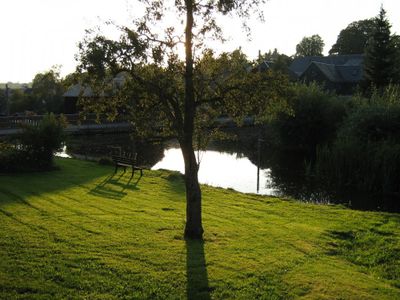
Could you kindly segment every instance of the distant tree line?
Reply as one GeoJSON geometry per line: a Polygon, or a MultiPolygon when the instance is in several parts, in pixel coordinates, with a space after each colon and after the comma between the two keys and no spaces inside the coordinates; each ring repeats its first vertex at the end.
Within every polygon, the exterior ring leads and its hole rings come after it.
{"type": "Polygon", "coordinates": [[[41,73],[36,74],[31,84],[27,84],[18,88],[9,88],[8,95],[8,102],[7,104],[6,89],[2,89],[0,92],[0,110],[4,115],[7,105],[7,111],[11,114],[30,112],[39,114],[52,113],[63,113],[63,94],[69,83],[69,80],[61,80],[59,72],[56,68],[51,69],[51,70],[41,73]]]}

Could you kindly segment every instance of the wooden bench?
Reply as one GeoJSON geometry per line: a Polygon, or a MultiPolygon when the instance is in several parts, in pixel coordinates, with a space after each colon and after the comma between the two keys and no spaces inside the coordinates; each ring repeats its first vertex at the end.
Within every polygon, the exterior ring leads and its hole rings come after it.
{"type": "Polygon", "coordinates": [[[132,169],[132,173],[131,178],[133,177],[135,169],[140,171],[140,176],[143,176],[143,169],[146,167],[138,166],[136,165],[137,161],[136,162],[137,154],[138,153],[125,153],[122,155],[112,155],[112,159],[115,164],[115,170],[114,174],[118,171],[118,167],[120,167],[120,166],[124,168],[124,174],[126,171],[126,167],[131,167],[132,169]]]}

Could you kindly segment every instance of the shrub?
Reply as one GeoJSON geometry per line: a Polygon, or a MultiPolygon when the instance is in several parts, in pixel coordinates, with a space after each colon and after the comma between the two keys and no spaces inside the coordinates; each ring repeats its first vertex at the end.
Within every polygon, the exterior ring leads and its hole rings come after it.
{"type": "Polygon", "coordinates": [[[383,103],[371,102],[367,105],[361,106],[345,120],[338,134],[338,138],[332,146],[319,147],[315,167],[315,174],[336,189],[355,189],[360,191],[391,195],[400,195],[400,186],[397,181],[400,176],[400,107],[396,105],[387,105],[383,103]]]}
{"type": "Polygon", "coordinates": [[[36,126],[29,125],[23,127],[23,132],[15,138],[17,146],[3,146],[0,155],[0,171],[3,172],[21,171],[28,170],[42,170],[51,168],[53,163],[53,153],[61,148],[64,138],[63,129],[65,124],[62,119],[58,121],[53,114],[49,114],[36,126]]]}
{"type": "Polygon", "coordinates": [[[53,113],[43,117],[43,120],[36,126],[29,126],[25,127],[23,132],[20,137],[21,146],[28,160],[32,167],[41,169],[50,167],[52,165],[53,155],[54,152],[61,149],[62,143],[64,139],[63,129],[64,125],[62,121],[57,120],[53,113]]]}
{"type": "Polygon", "coordinates": [[[289,102],[292,110],[294,114],[280,114],[272,123],[272,130],[277,138],[279,148],[287,150],[299,151],[314,156],[316,151],[317,146],[329,143],[333,141],[336,135],[337,129],[346,115],[346,105],[347,101],[332,94],[328,93],[316,84],[307,85],[301,84],[294,84],[292,96],[289,102]]]}

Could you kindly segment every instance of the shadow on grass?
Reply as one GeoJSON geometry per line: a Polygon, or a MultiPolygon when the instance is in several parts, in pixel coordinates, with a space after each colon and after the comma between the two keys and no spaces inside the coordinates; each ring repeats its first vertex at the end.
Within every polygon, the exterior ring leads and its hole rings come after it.
{"type": "Polygon", "coordinates": [[[89,192],[89,194],[105,198],[116,200],[120,200],[126,196],[128,190],[140,190],[137,186],[142,176],[139,176],[136,180],[131,176],[128,181],[125,181],[125,172],[119,175],[114,173],[106,177],[103,181],[96,185],[96,187],[89,192]]]}
{"type": "Polygon", "coordinates": [[[179,172],[169,170],[161,169],[157,171],[162,172],[160,176],[165,179],[168,183],[169,190],[175,194],[180,196],[185,195],[185,188],[184,175],[179,172]]]}
{"type": "Polygon", "coordinates": [[[21,199],[25,199],[31,195],[35,194],[38,195],[46,193],[50,193],[78,186],[82,186],[89,182],[91,182],[97,178],[103,177],[112,172],[112,168],[108,167],[100,166],[96,163],[83,161],[72,159],[67,159],[57,158],[55,161],[56,166],[60,169],[52,171],[34,172],[23,173],[1,174],[0,177],[0,206],[8,203],[17,201],[21,199]],[[9,193],[13,193],[19,197],[11,197],[9,193]]]}
{"type": "Polygon", "coordinates": [[[207,300],[211,299],[210,294],[212,290],[208,284],[208,277],[205,258],[204,247],[204,241],[200,240],[194,240],[186,239],[187,259],[187,299],[198,299],[207,300]]]}

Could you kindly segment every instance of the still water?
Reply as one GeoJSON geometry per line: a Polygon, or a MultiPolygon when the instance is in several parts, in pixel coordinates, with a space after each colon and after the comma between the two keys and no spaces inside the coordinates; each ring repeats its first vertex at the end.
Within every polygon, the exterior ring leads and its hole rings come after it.
{"type": "MultiPolygon", "coordinates": [[[[260,162],[260,185],[259,194],[293,198],[301,201],[321,203],[336,203],[343,204],[356,209],[379,210],[394,212],[400,212],[400,202],[398,197],[375,195],[356,192],[349,190],[331,190],[326,182],[322,182],[318,177],[310,176],[307,172],[307,165],[303,157],[282,151],[273,151],[266,145],[262,148],[259,162],[257,144],[249,140],[245,142],[241,141],[229,142],[215,142],[210,144],[207,150],[199,153],[200,162],[199,177],[200,183],[223,188],[230,188],[245,193],[257,193],[257,163],[260,162]]],[[[129,152],[136,152],[138,156],[138,164],[152,166],[152,169],[165,169],[184,172],[184,165],[181,151],[177,143],[172,141],[164,142],[136,142],[124,134],[70,137],[66,142],[66,149],[57,155],[64,157],[70,155],[80,158],[96,160],[101,157],[108,157],[116,149],[129,152]]]]}
{"type": "MultiPolygon", "coordinates": [[[[247,157],[241,156],[237,153],[232,153],[209,150],[196,152],[197,157],[200,161],[200,166],[198,175],[200,183],[223,188],[230,188],[243,193],[257,193],[263,195],[277,195],[278,191],[272,187],[271,170],[267,168],[265,169],[260,168],[259,173],[259,189],[257,192],[257,166],[250,161],[247,157]]],[[[163,150],[163,154],[159,158],[158,162],[151,162],[152,170],[164,169],[184,173],[184,163],[182,153],[179,147],[171,147],[163,150]]],[[[75,157],[90,158],[90,155],[68,154],[67,146],[64,146],[62,150],[55,155],[57,156],[67,158],[75,157]]]]}
{"type": "MultiPolygon", "coordinates": [[[[199,152],[200,163],[200,167],[198,175],[200,183],[223,188],[231,188],[237,191],[245,193],[257,193],[257,166],[252,163],[247,157],[240,157],[236,154],[209,150],[199,152]]],[[[180,148],[171,148],[164,151],[164,157],[152,167],[153,170],[164,169],[178,171],[184,174],[184,162],[180,148]]],[[[271,169],[260,169],[260,185],[259,194],[268,195],[276,195],[276,190],[270,187],[271,181],[271,169]]]]}

